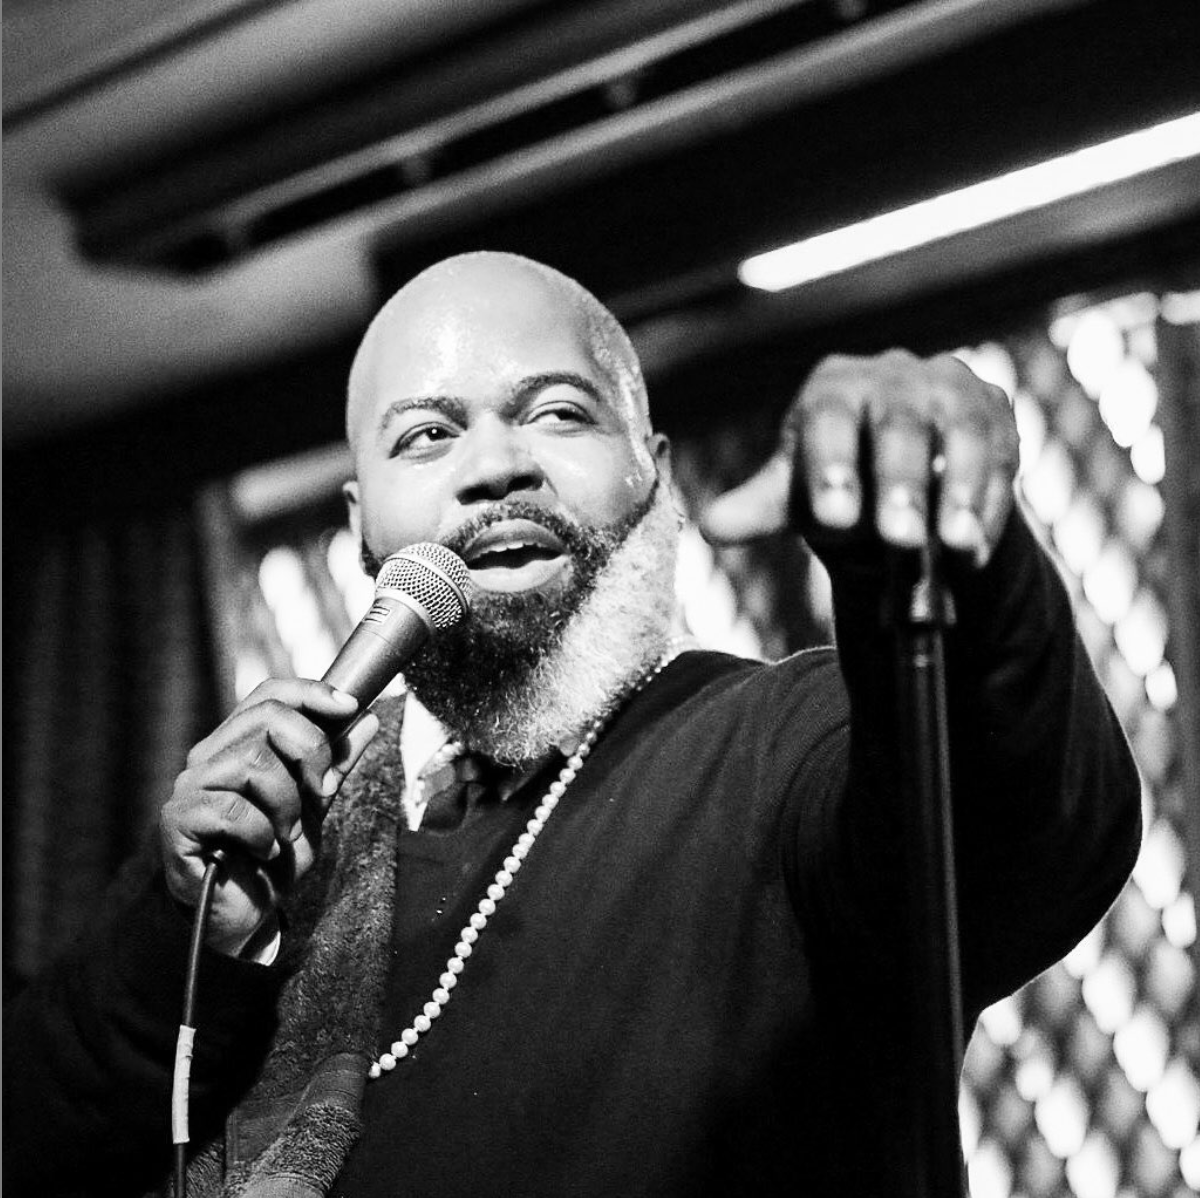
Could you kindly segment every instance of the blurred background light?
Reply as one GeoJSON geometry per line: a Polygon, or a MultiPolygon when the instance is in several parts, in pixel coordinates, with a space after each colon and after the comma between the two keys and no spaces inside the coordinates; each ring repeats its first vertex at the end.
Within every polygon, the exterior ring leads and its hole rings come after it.
{"type": "Polygon", "coordinates": [[[1184,1059],[1177,1057],[1172,1060],[1148,1094],[1146,1099],[1147,1113],[1167,1148],[1183,1149],[1193,1141],[1200,1125],[1200,1085],[1184,1059]]]}
{"type": "Polygon", "coordinates": [[[760,254],[743,261],[738,272],[742,283],[762,290],[777,291],[838,273],[970,230],[1138,175],[1173,162],[1200,155],[1200,114],[1191,114],[1076,151],[760,254]]]}
{"type": "Polygon", "coordinates": [[[1164,933],[1170,944],[1181,949],[1189,948],[1196,940],[1196,925],[1194,899],[1190,894],[1182,894],[1163,909],[1162,918],[1164,933]]]}
{"type": "Polygon", "coordinates": [[[1022,389],[1018,389],[1013,398],[1013,405],[1019,440],[1019,464],[1022,475],[1026,474],[1034,465],[1041,453],[1045,442],[1047,427],[1047,421],[1041,406],[1033,395],[1022,389]]]}
{"type": "Polygon", "coordinates": [[[1113,1198],[1117,1195],[1121,1171],[1119,1158],[1109,1138],[1099,1131],[1094,1131],[1089,1134],[1081,1147],[1065,1164],[1068,1181],[1076,1198],[1113,1198]]]}
{"type": "Polygon", "coordinates": [[[1018,1062],[1014,1075],[1014,1083],[1019,1094],[1027,1102],[1034,1103],[1048,1093],[1053,1085],[1055,1070],[1053,1054],[1044,1036],[1036,1029],[1026,1028],[1015,1048],[1018,1062]]]}
{"type": "Polygon", "coordinates": [[[1116,498],[1115,518],[1118,530],[1134,550],[1139,553],[1146,551],[1161,527],[1165,509],[1161,493],[1157,487],[1135,478],[1128,478],[1120,488],[1116,498]]]}
{"type": "Polygon", "coordinates": [[[1177,325],[1183,325],[1200,323],[1200,290],[1186,292],[1168,292],[1161,296],[1160,309],[1162,317],[1166,322],[1177,325]]]}
{"type": "Polygon", "coordinates": [[[1148,432],[1157,409],[1158,401],[1157,387],[1152,376],[1143,364],[1134,358],[1126,358],[1104,379],[1098,402],[1098,409],[1115,442],[1123,448],[1130,447],[1148,432]]]}
{"type": "Polygon", "coordinates": [[[718,568],[712,549],[694,526],[688,524],[681,535],[677,563],[676,592],[687,626],[702,643],[710,647],[755,658],[762,658],[762,646],[749,620],[740,612],[737,597],[728,576],[718,568]]]}
{"type": "Polygon", "coordinates": [[[1169,1037],[1163,1021],[1152,1008],[1142,1003],[1131,1017],[1115,1034],[1113,1040],[1114,1053],[1131,1085],[1141,1092],[1146,1092],[1160,1079],[1166,1066],[1169,1049],[1169,1037]]]}
{"type": "Polygon", "coordinates": [[[969,1159],[974,1153],[978,1145],[981,1128],[981,1115],[976,1098],[970,1089],[963,1087],[959,1091],[958,1108],[960,1135],[964,1156],[969,1159]]]}
{"type": "Polygon", "coordinates": [[[1144,976],[1144,994],[1162,1013],[1165,1019],[1173,1020],[1182,1014],[1194,990],[1195,968],[1190,957],[1183,947],[1174,945],[1164,938],[1158,938],[1151,948],[1144,976]]]}
{"type": "Polygon", "coordinates": [[[980,1016],[981,1023],[993,1043],[1003,1046],[1010,1046],[1016,1043],[1022,1031],[1022,1021],[1018,1001],[1014,996],[1008,996],[985,1009],[980,1016]]]}
{"type": "Polygon", "coordinates": [[[1070,505],[1075,483],[1075,471],[1069,451],[1061,441],[1055,438],[1047,438],[1039,454],[1023,477],[1022,484],[1025,497],[1042,524],[1050,526],[1063,516],[1070,505]]]}
{"type": "Polygon", "coordinates": [[[269,550],[265,553],[259,566],[259,584],[266,602],[273,612],[286,609],[297,594],[303,590],[306,584],[302,562],[295,551],[287,547],[278,547],[269,550]]]}
{"type": "Polygon", "coordinates": [[[1185,870],[1185,853],[1181,839],[1168,820],[1159,816],[1146,830],[1141,848],[1133,873],[1133,880],[1151,907],[1161,910],[1173,903],[1179,895],[1185,870]]]}
{"type": "Polygon", "coordinates": [[[280,639],[290,658],[295,676],[316,678],[322,675],[336,653],[336,645],[320,609],[316,592],[308,581],[302,560],[295,550],[285,547],[278,547],[265,553],[259,568],[259,581],[263,596],[274,618],[280,639]]]}
{"type": "Polygon", "coordinates": [[[330,539],[326,554],[326,562],[329,573],[342,598],[348,620],[352,625],[357,623],[369,609],[374,598],[375,584],[363,569],[360,560],[360,547],[347,527],[336,531],[330,539]]]}
{"type": "Polygon", "coordinates": [[[1083,575],[1083,589],[1088,601],[1106,624],[1113,625],[1125,615],[1131,605],[1137,583],[1137,569],[1132,557],[1121,541],[1111,537],[1095,561],[1083,575]]]}
{"type": "Polygon", "coordinates": [[[1162,663],[1166,642],[1166,616],[1153,594],[1143,588],[1135,597],[1129,608],[1114,628],[1114,639],[1118,648],[1133,671],[1144,678],[1162,663]]]}
{"type": "Polygon", "coordinates": [[[1096,925],[1063,960],[1064,967],[1071,976],[1077,979],[1081,979],[1099,964],[1104,944],[1104,928],[1102,923],[1096,925]]]}
{"type": "Polygon", "coordinates": [[[1087,1006],[1100,1029],[1107,1034],[1113,1034],[1129,1019],[1133,1010],[1135,991],[1135,979],[1127,962],[1116,953],[1110,952],[1105,955],[1095,968],[1082,981],[1082,995],[1087,1006]]]}
{"type": "Polygon", "coordinates": [[[1072,1156],[1082,1148],[1087,1131],[1089,1115],[1087,1103],[1078,1081],[1070,1075],[1059,1075],[1036,1101],[1035,1117],[1038,1128],[1050,1149],[1059,1159],[1064,1160],[1072,1156]]]}
{"type": "Polygon", "coordinates": [[[1162,711],[1169,711],[1175,704],[1177,697],[1177,687],[1174,672],[1169,662],[1164,661],[1146,676],[1146,691],[1148,699],[1155,708],[1162,711]]]}
{"type": "Polygon", "coordinates": [[[1141,480],[1151,485],[1156,485],[1161,482],[1165,474],[1165,448],[1162,428],[1152,423],[1139,438],[1135,440],[1130,449],[1131,462],[1136,473],[1141,480]]]}
{"type": "Polygon", "coordinates": [[[1191,1187],[1194,1192],[1200,1192],[1200,1137],[1196,1137],[1181,1150],[1179,1161],[1180,1169],[1184,1182],[1191,1187]]]}
{"type": "Polygon", "coordinates": [[[1066,361],[1071,374],[1089,396],[1094,399],[1098,398],[1105,383],[1117,369],[1124,358],[1125,346],[1123,334],[1111,315],[1102,309],[1090,309],[1075,324],[1066,347],[1066,361]]]}
{"type": "Polygon", "coordinates": [[[1013,1180],[1012,1169],[1004,1149],[993,1140],[984,1140],[969,1159],[967,1169],[971,1198],[1011,1198],[1013,1180]]]}
{"type": "Polygon", "coordinates": [[[269,678],[271,673],[269,665],[262,656],[250,650],[246,650],[240,654],[235,666],[234,681],[235,698],[240,701],[250,694],[259,684],[269,678]]]}
{"type": "Polygon", "coordinates": [[[1077,493],[1068,508],[1053,526],[1053,543],[1069,569],[1077,576],[1082,576],[1092,565],[1099,556],[1106,536],[1107,528],[1104,512],[1093,495],[1082,491],[1077,493]]]}

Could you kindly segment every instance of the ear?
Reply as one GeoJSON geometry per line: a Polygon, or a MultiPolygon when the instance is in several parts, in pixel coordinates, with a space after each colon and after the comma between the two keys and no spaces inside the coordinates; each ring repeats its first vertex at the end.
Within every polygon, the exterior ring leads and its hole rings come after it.
{"type": "Polygon", "coordinates": [[[669,438],[664,433],[654,432],[646,436],[645,443],[660,483],[671,492],[677,508],[681,506],[674,482],[672,450],[669,438]]]}
{"type": "Polygon", "coordinates": [[[674,481],[672,448],[668,437],[660,432],[647,435],[645,443],[651,456],[659,483],[668,493],[677,516],[679,525],[682,528],[687,519],[685,502],[674,481]]]}
{"type": "Polygon", "coordinates": [[[362,540],[361,517],[361,509],[359,501],[359,488],[356,480],[350,480],[343,485],[342,492],[346,504],[347,518],[350,530],[355,540],[360,544],[362,540]]]}
{"type": "Polygon", "coordinates": [[[671,447],[669,439],[664,433],[654,432],[648,434],[645,439],[645,444],[657,472],[664,483],[670,485],[673,479],[671,447]]]}

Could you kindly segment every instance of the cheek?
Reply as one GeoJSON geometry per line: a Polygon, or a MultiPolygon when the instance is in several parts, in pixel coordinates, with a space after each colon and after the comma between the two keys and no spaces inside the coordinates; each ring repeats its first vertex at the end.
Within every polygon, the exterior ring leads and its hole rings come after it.
{"type": "Polygon", "coordinates": [[[553,466],[547,469],[558,499],[589,523],[608,523],[621,518],[643,500],[653,475],[652,464],[639,461],[627,446],[621,450],[601,451],[585,455],[575,454],[558,456],[553,466]]]}
{"type": "Polygon", "coordinates": [[[415,503],[411,498],[414,488],[401,486],[397,480],[375,479],[368,483],[360,484],[360,505],[362,533],[370,548],[376,552],[392,552],[407,545],[421,541],[434,539],[437,505],[432,497],[424,492],[415,503]]]}
{"type": "Polygon", "coordinates": [[[652,456],[637,446],[628,446],[614,467],[612,474],[611,490],[616,501],[622,507],[621,516],[644,500],[649,489],[653,484],[657,471],[652,456]]]}

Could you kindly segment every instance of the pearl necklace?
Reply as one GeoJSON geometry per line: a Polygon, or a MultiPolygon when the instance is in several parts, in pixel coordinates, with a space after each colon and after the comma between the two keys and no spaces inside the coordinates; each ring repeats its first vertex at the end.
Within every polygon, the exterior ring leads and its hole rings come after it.
{"type": "MultiPolygon", "coordinates": [[[[506,894],[522,864],[569,785],[574,780],[610,717],[602,716],[594,721],[536,808],[524,831],[515,842],[458,939],[429,1001],[396,1041],[369,1066],[368,1077],[373,1080],[392,1070],[406,1057],[446,1006],[480,935],[506,894]]],[[[645,688],[677,656],[693,643],[691,637],[676,637],[669,641],[664,652],[622,696],[622,703],[645,688]]]]}

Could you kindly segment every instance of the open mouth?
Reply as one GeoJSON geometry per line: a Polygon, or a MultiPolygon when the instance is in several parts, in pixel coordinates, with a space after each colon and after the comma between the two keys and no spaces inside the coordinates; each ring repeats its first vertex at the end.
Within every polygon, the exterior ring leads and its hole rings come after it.
{"type": "Polygon", "coordinates": [[[538,588],[549,582],[569,564],[570,559],[565,547],[556,535],[541,525],[524,519],[504,521],[490,526],[467,543],[461,555],[470,572],[473,583],[485,590],[515,592],[538,588]]]}

